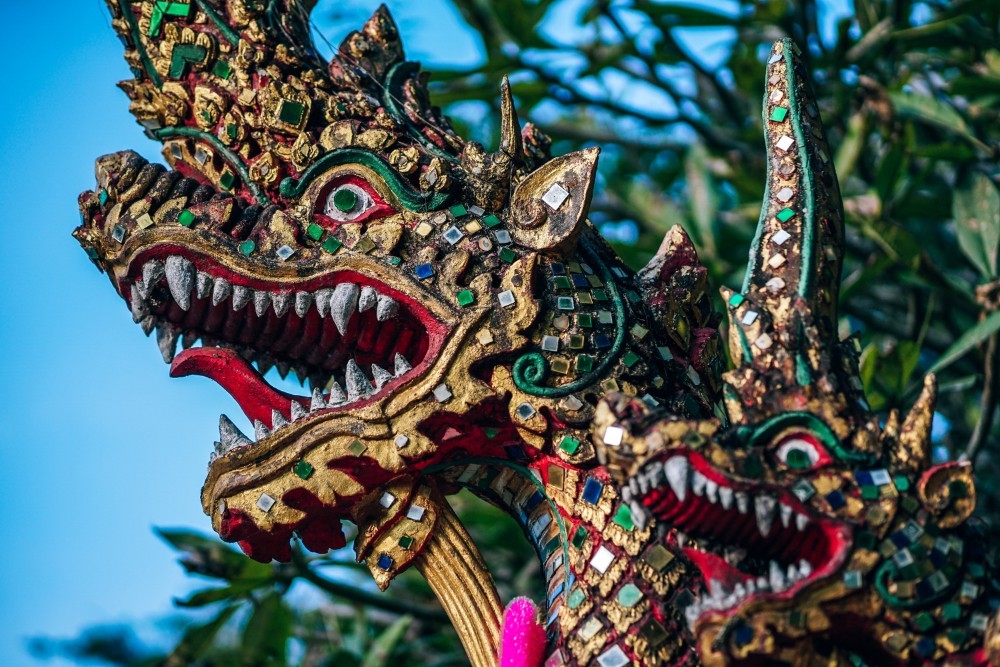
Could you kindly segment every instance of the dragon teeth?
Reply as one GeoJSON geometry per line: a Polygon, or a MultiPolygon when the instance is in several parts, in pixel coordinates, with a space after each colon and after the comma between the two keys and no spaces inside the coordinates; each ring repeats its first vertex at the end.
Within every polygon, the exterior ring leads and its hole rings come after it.
{"type": "Polygon", "coordinates": [[[180,334],[178,328],[166,323],[158,323],[155,325],[157,345],[161,353],[164,362],[168,364],[172,362],[175,354],[176,344],[180,334]]]}
{"type": "Polygon", "coordinates": [[[259,441],[269,436],[271,431],[263,422],[259,420],[254,420],[255,439],[259,441]]]}
{"type": "Polygon", "coordinates": [[[766,495],[759,495],[754,498],[754,502],[755,516],[759,532],[763,537],[767,537],[770,533],[773,525],[774,513],[777,503],[774,497],[766,495]]]}
{"type": "Polygon", "coordinates": [[[334,290],[326,288],[315,291],[314,298],[317,310],[320,316],[325,318],[330,311],[330,299],[334,290]]]}
{"type": "Polygon", "coordinates": [[[277,293],[272,296],[272,303],[275,314],[279,317],[283,317],[289,309],[293,300],[293,295],[290,293],[277,293]]]}
{"type": "Polygon", "coordinates": [[[398,377],[412,370],[412,367],[408,361],[400,353],[396,353],[394,359],[394,371],[396,376],[398,377]]]}
{"type": "Polygon", "coordinates": [[[221,456],[237,447],[244,446],[253,443],[250,439],[239,430],[225,414],[220,415],[219,427],[221,450],[218,452],[221,456]]]}
{"type": "Polygon", "coordinates": [[[381,389],[385,384],[394,378],[393,374],[373,363],[371,367],[376,388],[376,391],[381,389]]]}
{"type": "Polygon", "coordinates": [[[143,297],[148,297],[153,287],[165,274],[163,262],[156,260],[149,260],[144,264],[142,272],[142,287],[139,289],[143,291],[143,297]]]}
{"type": "Polygon", "coordinates": [[[298,402],[293,400],[290,404],[290,415],[293,422],[308,416],[308,411],[298,402]]]}
{"type": "Polygon", "coordinates": [[[191,303],[191,293],[195,285],[195,278],[196,272],[193,262],[181,256],[171,256],[166,259],[164,267],[168,288],[173,299],[184,311],[189,310],[191,303]]]}
{"type": "Polygon", "coordinates": [[[347,401],[347,396],[340,384],[333,380],[332,379],[329,389],[329,405],[335,405],[343,403],[347,401]]]}
{"type": "Polygon", "coordinates": [[[300,318],[305,317],[313,301],[313,295],[308,292],[297,292],[295,295],[295,312],[300,318]]]}
{"type": "Polygon", "coordinates": [[[130,308],[134,322],[139,324],[149,313],[149,308],[142,295],[139,287],[137,283],[133,283],[130,289],[130,308]]]}
{"type": "Polygon", "coordinates": [[[315,387],[312,392],[310,407],[310,412],[325,409],[328,407],[326,402],[323,397],[321,389],[319,387],[315,387]]]}
{"type": "Polygon", "coordinates": [[[689,463],[686,457],[680,456],[672,456],[666,463],[664,467],[664,471],[670,486],[679,501],[682,502],[686,499],[688,486],[689,467],[689,463]]]}
{"type": "Polygon", "coordinates": [[[212,292],[212,305],[216,306],[227,298],[234,292],[231,283],[220,277],[218,277],[214,280],[212,292]]]}
{"type": "Polygon", "coordinates": [[[209,274],[202,272],[197,272],[195,281],[196,287],[196,296],[200,299],[206,298],[212,291],[214,282],[212,278],[209,274]]]}
{"type": "Polygon", "coordinates": [[[245,307],[253,298],[254,294],[254,291],[244,286],[237,285],[233,287],[233,292],[232,307],[233,311],[238,311],[245,307]]]}
{"type": "Polygon", "coordinates": [[[350,359],[346,364],[345,373],[345,378],[348,400],[352,402],[359,399],[365,398],[371,394],[371,384],[363,372],[354,360],[350,359]]]}
{"type": "Polygon", "coordinates": [[[343,335],[347,329],[350,319],[358,308],[359,288],[355,283],[341,283],[335,287],[330,298],[330,314],[340,334],[343,335]]]}
{"type": "Polygon", "coordinates": [[[398,313],[399,307],[398,303],[389,297],[384,295],[379,295],[377,304],[376,313],[377,320],[380,322],[385,321],[393,317],[398,313]]]}
{"type": "Polygon", "coordinates": [[[268,292],[260,290],[253,290],[253,298],[254,308],[258,317],[262,317],[271,304],[271,296],[268,292]]]}
{"type": "Polygon", "coordinates": [[[365,312],[376,306],[378,295],[374,288],[367,286],[362,287],[358,301],[358,312],[365,312]]]}
{"type": "Polygon", "coordinates": [[[272,424],[271,426],[272,432],[275,431],[289,423],[282,413],[275,409],[272,409],[271,416],[271,420],[272,424]]]}

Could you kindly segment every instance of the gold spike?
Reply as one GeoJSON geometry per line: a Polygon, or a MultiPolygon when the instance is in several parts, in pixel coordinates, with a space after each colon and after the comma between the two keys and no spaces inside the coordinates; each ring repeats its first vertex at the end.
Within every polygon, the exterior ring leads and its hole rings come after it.
{"type": "Polygon", "coordinates": [[[928,468],[930,463],[930,450],[931,430],[936,400],[937,389],[935,376],[931,374],[925,377],[923,390],[903,422],[898,438],[898,443],[893,457],[899,465],[918,473],[928,468]]]}
{"type": "Polygon", "coordinates": [[[501,87],[501,135],[499,152],[504,155],[515,165],[523,160],[523,149],[520,124],[516,111],[508,78],[504,75],[501,87]]]}

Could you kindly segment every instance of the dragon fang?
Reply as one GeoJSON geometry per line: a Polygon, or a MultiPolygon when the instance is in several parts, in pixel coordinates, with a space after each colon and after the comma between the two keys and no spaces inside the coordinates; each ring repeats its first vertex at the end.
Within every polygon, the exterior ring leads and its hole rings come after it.
{"type": "Polygon", "coordinates": [[[341,519],[359,525],[355,550],[383,591],[400,571],[416,566],[436,592],[474,665],[578,665],[896,663],[1000,664],[990,605],[991,571],[967,519],[976,503],[971,471],[963,464],[930,467],[928,453],[934,379],[908,416],[879,424],[861,396],[854,349],[836,338],[836,306],[843,239],[839,192],[817,112],[791,41],[776,42],[769,62],[764,118],[770,176],[746,281],[739,293],[726,292],[733,369],[724,375],[724,356],[704,270],[683,230],[672,228],[650,265],[635,275],[587,221],[599,150],[550,157],[548,138],[531,125],[521,128],[508,82],[501,84],[501,141],[495,153],[460,138],[430,101],[419,65],[406,61],[396,28],[384,6],[325,63],[309,41],[308,3],[297,0],[106,0],[135,78],[121,84],[142,127],[162,144],[168,169],[125,151],[96,161],[97,188],[80,195],[83,222],[74,235],[128,305],[135,322],[154,337],[173,376],[207,376],[232,395],[256,428],[251,439],[223,415],[202,494],[203,506],[220,536],[260,561],[289,560],[293,537],[317,553],[345,545],[341,519]],[[541,558],[547,588],[541,610],[519,600],[506,616],[490,574],[445,497],[463,487],[502,507],[518,520],[541,558]],[[263,378],[273,367],[310,385],[302,396],[278,391],[263,378]]]}

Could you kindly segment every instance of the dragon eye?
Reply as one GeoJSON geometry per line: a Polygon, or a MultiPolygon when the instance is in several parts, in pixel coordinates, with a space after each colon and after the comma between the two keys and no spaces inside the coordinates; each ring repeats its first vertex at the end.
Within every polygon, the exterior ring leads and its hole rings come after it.
{"type": "Polygon", "coordinates": [[[396,212],[364,179],[354,176],[347,176],[333,180],[324,190],[317,204],[316,213],[328,219],[335,224],[353,222],[367,222],[396,212]]]}
{"type": "Polygon", "coordinates": [[[781,440],[776,447],[774,454],[778,461],[789,468],[795,470],[811,470],[827,464],[831,460],[825,449],[810,433],[795,433],[781,440]]]}

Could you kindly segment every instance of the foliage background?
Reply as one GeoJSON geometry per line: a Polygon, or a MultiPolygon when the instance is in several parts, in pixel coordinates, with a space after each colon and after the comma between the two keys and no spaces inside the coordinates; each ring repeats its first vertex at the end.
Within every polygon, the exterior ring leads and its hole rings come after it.
{"type": "MultiPolygon", "coordinates": [[[[645,263],[670,225],[681,223],[693,238],[716,286],[740,284],[766,176],[760,125],[764,62],[772,40],[788,35],[804,48],[840,177],[849,224],[842,299],[842,333],[859,332],[864,349],[862,371],[869,402],[878,412],[910,406],[927,371],[938,373],[941,395],[935,427],[936,459],[975,458],[980,481],[1000,473],[996,422],[1000,285],[998,278],[1000,151],[1000,5],[991,0],[856,0],[849,6],[806,0],[733,0],[722,2],[523,0],[449,0],[484,56],[471,66],[430,66],[435,100],[454,118],[461,134],[495,146],[499,79],[509,74],[521,115],[553,136],[556,155],[594,144],[603,147],[592,218],[634,267],[645,263]]],[[[32,653],[126,665],[166,664],[439,665],[465,664],[456,639],[418,576],[403,576],[388,596],[379,596],[346,549],[320,557],[301,555],[287,567],[254,564],[212,538],[177,530],[160,533],[179,553],[183,568],[206,586],[178,601],[178,613],[160,624],[152,640],[123,625],[94,627],[72,640],[38,638],[32,653]]],[[[532,556],[514,524],[472,497],[460,496],[456,503],[500,582],[505,597],[542,591],[532,556]]],[[[374,7],[358,2],[318,7],[324,26],[359,25],[374,7]]],[[[980,513],[1000,525],[1000,490],[980,482],[980,513]]],[[[408,26],[411,7],[400,22],[406,43],[412,30],[438,31],[434,21],[408,26]]]]}

